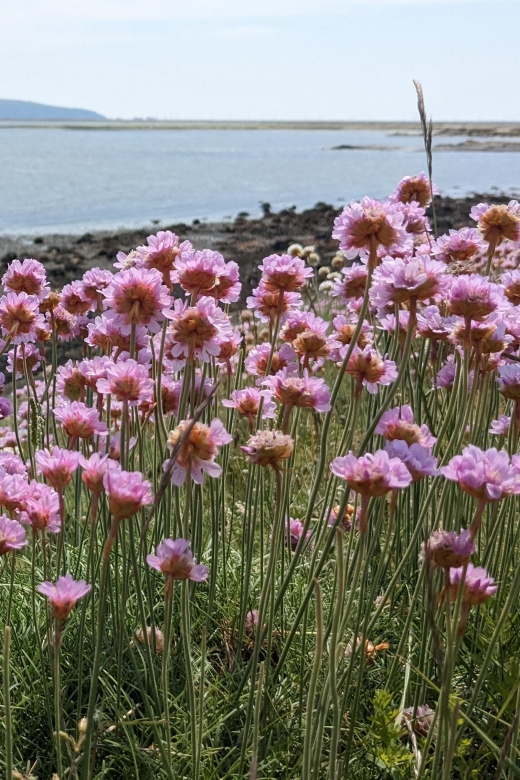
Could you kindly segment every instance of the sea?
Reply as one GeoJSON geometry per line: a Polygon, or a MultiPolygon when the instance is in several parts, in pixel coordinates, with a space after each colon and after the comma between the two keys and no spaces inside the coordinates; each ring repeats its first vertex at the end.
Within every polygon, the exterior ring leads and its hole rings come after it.
{"type": "MultiPolygon", "coordinates": [[[[263,203],[269,203],[273,210],[294,206],[301,210],[322,201],[338,206],[366,195],[384,199],[403,176],[418,173],[427,166],[421,136],[386,130],[260,129],[68,129],[61,127],[0,127],[0,234],[73,233],[127,227],[156,226],[196,220],[216,221],[234,218],[238,213],[260,214],[263,203]]],[[[433,178],[441,194],[459,197],[476,193],[520,194],[520,152],[460,151],[435,151],[435,144],[459,144],[465,136],[434,138],[433,178]]]]}

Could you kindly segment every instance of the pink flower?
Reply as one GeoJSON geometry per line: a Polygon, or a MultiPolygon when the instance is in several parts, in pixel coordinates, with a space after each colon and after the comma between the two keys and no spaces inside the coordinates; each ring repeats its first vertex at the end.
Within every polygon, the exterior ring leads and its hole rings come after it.
{"type": "Polygon", "coordinates": [[[501,415],[497,419],[492,421],[489,433],[496,435],[508,435],[511,419],[509,416],[501,415]]]}
{"type": "Polygon", "coordinates": [[[274,397],[283,405],[293,407],[311,408],[321,412],[327,412],[331,410],[330,399],[330,391],[323,379],[310,377],[308,371],[304,368],[303,377],[289,375],[286,368],[282,370],[264,380],[262,384],[273,393],[274,397]]]}
{"type": "MultiPolygon", "coordinates": [[[[272,346],[269,342],[264,342],[251,350],[248,354],[245,360],[245,369],[247,373],[257,376],[261,379],[262,377],[266,376],[267,368],[269,364],[269,358],[271,354],[272,346]]],[[[272,357],[270,371],[270,376],[283,369],[287,369],[288,373],[293,373],[297,371],[298,365],[294,349],[288,344],[283,344],[279,350],[274,350],[272,357]]]]}
{"type": "Polygon", "coordinates": [[[449,313],[476,320],[481,320],[499,307],[504,299],[498,285],[490,283],[487,277],[483,277],[477,274],[454,276],[448,296],[449,313]]]}
{"type": "Polygon", "coordinates": [[[420,206],[417,202],[413,200],[407,203],[399,203],[399,209],[403,215],[404,225],[407,232],[408,233],[416,237],[431,231],[428,219],[426,215],[425,209],[420,206]]]}
{"type": "Polygon", "coordinates": [[[358,458],[351,451],[347,456],[335,458],[329,466],[334,475],[346,481],[352,490],[366,496],[382,496],[392,490],[408,487],[412,481],[412,476],[404,463],[398,458],[391,458],[385,450],[379,450],[372,454],[368,453],[358,458]]]}
{"type": "Polygon", "coordinates": [[[58,621],[62,621],[66,619],[78,600],[87,595],[91,590],[92,586],[83,580],[75,581],[69,572],[64,576],[59,576],[56,584],[46,581],[37,586],[38,591],[47,597],[53,608],[54,615],[58,621]]]}
{"type": "Polygon", "coordinates": [[[446,478],[457,482],[462,490],[480,501],[498,501],[506,496],[520,493],[520,475],[510,461],[509,455],[504,451],[499,451],[494,447],[484,451],[473,445],[469,445],[463,450],[461,455],[454,456],[446,466],[441,468],[441,472],[446,478]]]}
{"type": "MultiPolygon", "coordinates": [[[[336,330],[332,335],[332,338],[344,346],[350,344],[357,326],[358,318],[353,315],[346,317],[343,315],[338,315],[333,320],[333,325],[336,330]]],[[[360,334],[357,340],[357,346],[363,349],[372,343],[373,339],[373,327],[365,320],[362,324],[360,334]]],[[[339,360],[339,354],[334,349],[334,355],[333,359],[339,360]]]]}
{"type": "Polygon", "coordinates": [[[511,364],[507,364],[499,367],[498,372],[497,382],[500,393],[506,398],[516,401],[520,401],[520,364],[515,363],[511,364]]]}
{"type": "Polygon", "coordinates": [[[355,264],[350,267],[342,268],[342,279],[335,279],[333,289],[331,293],[332,297],[340,297],[344,302],[348,303],[350,299],[364,296],[368,274],[366,265],[362,264],[355,264]]]}
{"type": "Polygon", "coordinates": [[[163,319],[172,319],[171,305],[172,301],[167,288],[162,282],[161,274],[156,269],[131,268],[115,275],[109,285],[103,291],[105,298],[105,317],[112,320],[124,335],[130,333],[132,326],[144,325],[152,332],[158,332],[163,319]]]}
{"type": "Polygon", "coordinates": [[[338,241],[347,258],[352,259],[359,255],[361,249],[369,251],[373,243],[386,249],[390,249],[403,243],[406,239],[406,232],[403,226],[403,215],[395,206],[365,197],[359,202],[351,202],[335,220],[332,237],[338,241]]]}
{"type": "Polygon", "coordinates": [[[94,493],[98,493],[102,492],[104,488],[103,481],[107,470],[119,467],[118,463],[107,455],[102,455],[96,452],[87,459],[81,454],[78,462],[82,468],[82,480],[88,489],[94,493]]]}
{"type": "Polygon", "coordinates": [[[156,551],[156,555],[149,554],[146,559],[149,566],[159,571],[161,571],[169,578],[180,580],[190,579],[196,582],[201,582],[206,580],[208,576],[208,568],[200,564],[196,564],[190,549],[190,542],[184,539],[180,538],[175,540],[169,539],[164,539],[162,543],[157,546],[156,551]]]}
{"type": "Polygon", "coordinates": [[[37,370],[41,363],[41,353],[37,346],[31,343],[24,344],[24,350],[18,350],[16,357],[16,367],[13,365],[14,357],[14,349],[8,352],[7,361],[7,370],[12,373],[14,368],[16,368],[16,376],[18,379],[24,377],[24,361],[29,372],[33,372],[37,370]]]}
{"type": "Polygon", "coordinates": [[[467,262],[474,259],[477,259],[483,248],[482,240],[478,231],[473,228],[463,228],[460,230],[450,230],[448,235],[442,235],[436,241],[433,249],[433,253],[437,259],[447,264],[455,262],[467,262]]]}
{"type": "Polygon", "coordinates": [[[324,325],[326,330],[328,324],[321,318],[308,311],[302,311],[296,310],[289,313],[281,330],[280,337],[284,342],[291,343],[302,333],[308,329],[312,329],[315,324],[318,330],[324,325]]]}
{"type": "Polygon", "coordinates": [[[2,469],[8,474],[18,474],[23,476],[27,474],[27,468],[20,456],[13,453],[5,452],[0,452],[0,469],[2,469]]]}
{"type": "Polygon", "coordinates": [[[0,519],[0,556],[8,553],[12,551],[20,549],[27,544],[26,538],[26,533],[24,527],[20,523],[1,514],[0,519]]]}
{"type": "Polygon", "coordinates": [[[73,401],[53,410],[55,417],[60,421],[63,431],[68,437],[74,441],[78,439],[86,440],[95,435],[100,436],[104,436],[108,435],[108,430],[106,424],[99,420],[99,415],[96,409],[90,408],[81,402],[73,401]]]}
{"type": "Polygon", "coordinates": [[[36,296],[39,300],[43,300],[49,292],[46,279],[46,272],[44,266],[38,261],[34,259],[25,259],[22,261],[15,259],[8,266],[7,270],[2,278],[2,283],[5,289],[15,293],[19,293],[23,292],[31,296],[36,296]]]}
{"type": "Polygon", "coordinates": [[[144,479],[141,472],[129,472],[114,468],[108,468],[104,476],[103,483],[108,496],[109,510],[116,522],[132,517],[144,506],[152,503],[153,497],[150,482],[144,479]]]}
{"type": "Polygon", "coordinates": [[[222,400],[222,405],[229,408],[234,408],[239,414],[247,419],[251,423],[256,421],[261,402],[263,399],[262,410],[262,419],[274,419],[275,415],[276,407],[272,399],[272,393],[267,390],[260,390],[248,387],[241,390],[234,390],[231,395],[231,399],[226,399],[222,400]]]}
{"type": "Polygon", "coordinates": [[[44,319],[39,310],[39,297],[22,292],[18,293],[10,292],[0,299],[0,327],[6,338],[14,344],[18,344],[36,340],[36,329],[44,326],[44,319]]]}
{"type": "MultiPolygon", "coordinates": [[[[399,310],[398,316],[399,330],[399,339],[401,343],[405,342],[410,323],[410,312],[407,310],[399,310]]],[[[387,314],[386,316],[382,316],[382,312],[379,313],[381,329],[393,336],[397,331],[397,322],[394,314],[387,314]]]]}
{"type": "Polygon", "coordinates": [[[28,494],[28,485],[26,475],[14,474],[9,474],[2,469],[0,472],[0,507],[4,508],[11,514],[23,508],[28,494]]]}
{"type": "Polygon", "coordinates": [[[183,254],[177,261],[175,269],[171,275],[172,282],[180,285],[188,295],[193,295],[197,297],[206,296],[228,303],[237,301],[240,294],[241,286],[238,280],[238,266],[234,263],[226,264],[222,255],[215,251],[206,249],[201,251],[183,254]]]}
{"type": "Polygon", "coordinates": [[[397,439],[388,443],[385,448],[391,458],[399,458],[405,465],[409,471],[414,482],[418,481],[424,477],[429,476],[436,476],[440,473],[437,467],[437,459],[433,456],[428,448],[417,443],[413,443],[410,445],[405,441],[397,439]]]}
{"type": "Polygon", "coordinates": [[[172,322],[169,329],[170,350],[173,358],[186,358],[190,360],[200,359],[205,362],[209,362],[212,356],[218,356],[220,349],[219,340],[232,336],[232,328],[228,316],[217,306],[212,298],[202,297],[196,302],[195,306],[190,306],[177,299],[174,303],[172,322]]]}
{"type": "Polygon", "coordinates": [[[58,533],[61,528],[61,520],[59,494],[51,487],[43,483],[33,481],[27,486],[28,491],[24,506],[24,510],[21,515],[21,522],[25,524],[29,524],[35,529],[42,531],[46,530],[52,533],[58,533]]]}
{"type": "MultiPolygon", "coordinates": [[[[150,235],[147,239],[147,245],[137,247],[133,261],[139,267],[147,269],[155,269],[161,273],[165,285],[170,286],[171,282],[171,273],[174,269],[176,265],[177,259],[185,253],[191,253],[193,248],[190,242],[186,241],[179,243],[179,238],[171,231],[167,230],[165,231],[160,231],[155,235],[150,235]]],[[[123,259],[118,256],[118,261],[123,259]]]]}
{"type": "Polygon", "coordinates": [[[51,329],[55,330],[59,340],[66,342],[75,338],[79,335],[78,319],[60,305],[46,313],[51,329]]]}
{"type": "Polygon", "coordinates": [[[323,364],[325,359],[329,357],[331,353],[341,347],[341,343],[337,341],[331,336],[327,336],[326,331],[330,325],[316,316],[313,322],[304,330],[297,335],[292,342],[293,348],[303,364],[304,368],[308,367],[312,360],[315,369],[323,364]]]}
{"type": "Polygon", "coordinates": [[[66,450],[58,447],[54,447],[52,453],[47,449],[37,450],[35,456],[37,467],[37,472],[43,475],[52,487],[61,492],[70,482],[72,475],[78,466],[80,457],[78,452],[66,450]]]}
{"type": "Polygon", "coordinates": [[[149,377],[148,370],[132,358],[118,363],[113,362],[107,363],[105,367],[106,378],[97,379],[97,392],[107,395],[111,394],[119,401],[126,402],[131,406],[136,406],[142,401],[153,398],[154,388],[154,383],[149,377]]]}
{"type": "Polygon", "coordinates": [[[268,323],[273,323],[279,318],[280,322],[284,322],[288,315],[302,304],[302,300],[301,295],[297,292],[274,292],[268,289],[261,280],[259,285],[246,300],[247,308],[254,310],[255,315],[261,322],[268,323]]]}
{"type": "MultiPolygon", "coordinates": [[[[97,347],[105,352],[109,352],[114,348],[125,351],[129,351],[130,347],[130,332],[123,334],[115,322],[103,315],[95,318],[94,322],[88,323],[88,334],[85,340],[88,345],[93,347],[97,347]]],[[[144,349],[148,344],[149,338],[146,327],[142,325],[137,325],[135,331],[135,342],[136,350],[144,349]]]]}
{"type": "Polygon", "coordinates": [[[380,434],[389,441],[398,440],[403,440],[409,445],[417,443],[427,448],[432,448],[437,439],[431,435],[427,425],[418,426],[414,421],[413,411],[409,405],[404,405],[386,411],[381,417],[374,431],[380,434]]]}
{"type": "Polygon", "coordinates": [[[420,301],[431,298],[445,291],[449,282],[449,278],[445,273],[445,268],[443,264],[424,256],[425,257],[406,260],[400,259],[387,259],[374,271],[373,284],[370,291],[370,300],[373,305],[381,309],[390,305],[401,304],[411,300],[420,301]]]}
{"type": "Polygon", "coordinates": [[[0,420],[4,419],[9,416],[13,413],[13,407],[11,402],[8,398],[0,397],[0,420]]]}
{"type": "Polygon", "coordinates": [[[58,367],[56,377],[56,388],[59,394],[64,396],[68,399],[72,401],[78,400],[83,397],[86,384],[85,379],[80,366],[78,366],[70,360],[62,366],[58,367]]]}
{"type": "Polygon", "coordinates": [[[505,295],[509,302],[515,306],[520,305],[520,270],[514,269],[516,270],[508,271],[502,275],[501,281],[505,295]]]}
{"type": "Polygon", "coordinates": [[[81,362],[78,367],[86,387],[88,387],[97,392],[97,383],[99,379],[106,379],[106,369],[107,365],[112,365],[112,362],[108,356],[97,356],[89,360],[85,359],[81,362]]]}
{"type": "Polygon", "coordinates": [[[312,269],[306,265],[304,260],[296,256],[292,256],[288,254],[280,255],[274,254],[264,258],[259,268],[262,272],[262,287],[269,292],[278,294],[282,292],[290,293],[298,291],[303,285],[307,279],[312,277],[314,273],[312,269]]]}
{"type": "MultiPolygon", "coordinates": [[[[457,371],[457,366],[453,355],[449,355],[446,360],[446,362],[437,374],[436,383],[437,388],[443,387],[450,391],[453,387],[455,382],[457,371]]],[[[474,376],[474,372],[472,369],[469,373],[467,383],[468,387],[468,391],[470,391],[472,387],[474,376]]]]}
{"type": "Polygon", "coordinates": [[[454,568],[461,567],[469,563],[470,557],[475,551],[475,544],[471,537],[469,530],[463,530],[458,534],[453,531],[447,531],[440,529],[433,532],[426,544],[426,554],[430,555],[434,566],[445,568],[454,568]]]}
{"type": "Polygon", "coordinates": [[[114,274],[109,270],[96,267],[84,272],[82,279],[82,288],[84,297],[89,301],[93,310],[102,310],[103,296],[102,291],[109,285],[113,278],[114,274]]]}
{"type": "Polygon", "coordinates": [[[420,335],[435,341],[442,340],[446,340],[450,334],[453,325],[455,321],[454,317],[444,318],[436,305],[431,305],[426,307],[421,311],[417,312],[417,329],[420,335]]]}
{"type": "Polygon", "coordinates": [[[64,286],[62,290],[61,305],[68,312],[76,316],[80,316],[86,314],[91,307],[91,302],[85,295],[82,281],[76,280],[71,283],[64,286]]]}
{"type": "Polygon", "coordinates": [[[474,606],[479,605],[485,602],[495,594],[498,588],[494,583],[494,579],[490,577],[485,569],[468,563],[467,567],[454,568],[450,569],[450,595],[453,602],[457,600],[458,592],[460,584],[464,580],[462,603],[469,606],[474,606]]]}
{"type": "MultiPolygon", "coordinates": [[[[298,543],[300,539],[303,534],[304,524],[298,519],[291,518],[289,518],[290,538],[290,543],[292,551],[296,550],[298,543]]],[[[305,536],[305,541],[309,540],[312,536],[312,530],[308,530],[305,536]]]]}
{"type": "MultiPolygon", "coordinates": [[[[373,394],[377,393],[379,385],[388,385],[395,381],[397,377],[397,371],[395,362],[381,357],[377,350],[370,346],[370,345],[361,350],[357,345],[354,347],[346,368],[346,372],[355,378],[359,389],[361,385],[365,386],[369,393],[373,394]]],[[[348,348],[344,346],[340,352],[340,357],[344,356],[342,352],[348,348]]]]}
{"type": "MultiPolygon", "coordinates": [[[[205,472],[212,477],[219,477],[222,471],[221,466],[215,462],[219,447],[227,444],[232,440],[232,436],[228,434],[220,420],[215,417],[209,426],[199,422],[194,424],[187,438],[182,444],[175,458],[175,463],[172,473],[172,483],[178,486],[184,483],[188,475],[198,484],[202,484],[205,472]]],[[[174,449],[190,424],[190,420],[184,420],[169,434],[167,444],[170,450],[174,449]]],[[[164,467],[168,465],[169,461],[165,461],[164,467]]]]}
{"type": "MultiPolygon", "coordinates": [[[[406,176],[400,181],[391,197],[392,202],[406,203],[417,202],[420,207],[424,208],[429,205],[432,199],[432,189],[431,191],[429,180],[423,172],[415,176],[406,176]]],[[[437,194],[437,189],[434,184],[433,189],[433,193],[437,194]]]]}
{"type": "Polygon", "coordinates": [[[494,205],[489,206],[487,203],[482,203],[475,206],[471,209],[470,216],[478,223],[478,227],[484,239],[488,244],[492,244],[497,247],[503,240],[508,239],[516,242],[520,240],[520,204],[515,200],[511,200],[508,204],[494,205]]]}

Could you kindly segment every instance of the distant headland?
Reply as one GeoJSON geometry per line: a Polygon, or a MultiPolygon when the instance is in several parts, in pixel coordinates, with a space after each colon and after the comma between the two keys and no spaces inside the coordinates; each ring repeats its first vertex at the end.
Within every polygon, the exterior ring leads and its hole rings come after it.
{"type": "Polygon", "coordinates": [[[93,111],[76,108],[69,108],[47,105],[34,102],[16,100],[0,99],[0,120],[105,120],[104,116],[93,111]]]}

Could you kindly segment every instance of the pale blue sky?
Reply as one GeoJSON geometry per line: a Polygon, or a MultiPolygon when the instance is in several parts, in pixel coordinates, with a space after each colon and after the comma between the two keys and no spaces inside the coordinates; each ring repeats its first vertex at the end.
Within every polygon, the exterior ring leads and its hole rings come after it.
{"type": "Polygon", "coordinates": [[[0,97],[28,100],[94,109],[110,117],[152,116],[176,119],[346,119],[403,120],[417,118],[412,78],[422,81],[428,110],[436,120],[520,120],[520,0],[0,0],[0,97]]]}

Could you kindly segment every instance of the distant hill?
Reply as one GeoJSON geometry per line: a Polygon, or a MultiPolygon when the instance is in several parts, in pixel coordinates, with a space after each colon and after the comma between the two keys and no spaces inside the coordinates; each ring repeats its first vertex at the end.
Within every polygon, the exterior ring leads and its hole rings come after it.
{"type": "Polygon", "coordinates": [[[81,120],[105,120],[104,116],[93,111],[74,108],[68,108],[52,106],[33,102],[13,100],[0,99],[0,120],[5,120],[9,119],[14,120],[72,120],[76,119],[81,120]]]}

